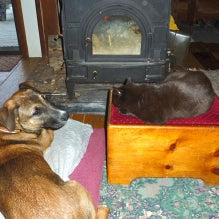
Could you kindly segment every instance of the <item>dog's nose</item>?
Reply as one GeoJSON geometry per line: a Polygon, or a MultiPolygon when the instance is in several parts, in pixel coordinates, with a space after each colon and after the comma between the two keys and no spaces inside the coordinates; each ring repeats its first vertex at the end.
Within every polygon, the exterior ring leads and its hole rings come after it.
{"type": "Polygon", "coordinates": [[[62,111],[61,118],[61,120],[66,121],[68,120],[69,116],[68,112],[64,111],[62,111]]]}

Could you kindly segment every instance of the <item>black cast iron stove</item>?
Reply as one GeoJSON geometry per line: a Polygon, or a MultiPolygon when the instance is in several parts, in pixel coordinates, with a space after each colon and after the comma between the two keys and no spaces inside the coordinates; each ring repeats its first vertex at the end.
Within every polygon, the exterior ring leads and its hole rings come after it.
{"type": "Polygon", "coordinates": [[[167,49],[167,45],[169,29],[170,5],[170,0],[74,0],[62,0],[62,20],[63,38],[64,56],[66,67],[66,83],[68,95],[72,98],[74,95],[74,84],[81,84],[106,83],[122,83],[130,76],[134,82],[155,82],[164,79],[168,64],[167,49]]]}

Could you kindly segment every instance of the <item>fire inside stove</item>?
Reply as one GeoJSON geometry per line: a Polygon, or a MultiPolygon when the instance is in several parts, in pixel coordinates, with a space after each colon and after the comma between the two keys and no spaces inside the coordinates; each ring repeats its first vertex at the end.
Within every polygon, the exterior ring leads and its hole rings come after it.
{"type": "Polygon", "coordinates": [[[98,22],[93,31],[92,36],[92,51],[93,55],[141,55],[141,37],[142,39],[141,31],[137,23],[130,18],[126,16],[113,15],[111,16],[105,16],[98,22]]]}
{"type": "Polygon", "coordinates": [[[69,96],[72,97],[74,92],[74,85],[80,83],[84,84],[101,83],[122,83],[130,76],[134,82],[156,82],[164,79],[167,69],[168,64],[167,45],[169,29],[170,7],[170,0],[85,0],[81,1],[73,0],[63,0],[61,5],[62,7],[62,19],[64,56],[66,67],[66,85],[69,96]]]}

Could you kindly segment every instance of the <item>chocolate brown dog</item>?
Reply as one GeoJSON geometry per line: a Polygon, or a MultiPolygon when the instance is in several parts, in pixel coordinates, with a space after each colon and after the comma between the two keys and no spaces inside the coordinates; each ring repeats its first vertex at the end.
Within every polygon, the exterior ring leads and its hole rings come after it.
{"type": "Polygon", "coordinates": [[[67,218],[83,219],[87,218],[92,219],[97,218],[102,219],[107,218],[109,211],[108,207],[103,206],[99,206],[96,210],[91,197],[87,190],[75,181],[64,182],[58,175],[53,172],[43,157],[43,151],[49,146],[53,139],[53,130],[62,127],[66,122],[68,118],[68,114],[64,111],[56,109],[45,100],[41,94],[31,89],[24,89],[17,92],[8,100],[4,103],[3,107],[0,111],[0,124],[8,130],[8,134],[4,131],[0,131],[0,210],[6,219],[58,219],[67,218]]]}

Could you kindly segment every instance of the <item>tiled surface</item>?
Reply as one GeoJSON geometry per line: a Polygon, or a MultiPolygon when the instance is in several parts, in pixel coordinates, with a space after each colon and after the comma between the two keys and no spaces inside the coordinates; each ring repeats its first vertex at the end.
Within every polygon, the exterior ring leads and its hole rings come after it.
{"type": "Polygon", "coordinates": [[[8,8],[6,14],[6,21],[0,21],[0,48],[3,47],[11,47],[18,46],[17,34],[16,31],[13,15],[12,8],[8,8]]]}

